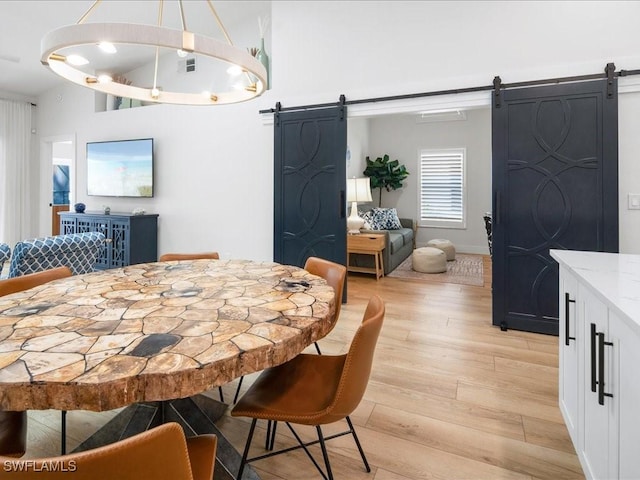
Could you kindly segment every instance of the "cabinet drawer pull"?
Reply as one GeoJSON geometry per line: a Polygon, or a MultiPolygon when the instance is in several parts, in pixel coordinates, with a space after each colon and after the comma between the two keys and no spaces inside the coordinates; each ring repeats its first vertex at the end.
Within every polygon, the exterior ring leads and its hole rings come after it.
{"type": "Polygon", "coordinates": [[[603,332],[600,332],[597,334],[599,338],[598,343],[598,402],[600,405],[604,405],[604,398],[608,397],[612,398],[614,396],[610,393],[605,393],[604,389],[605,387],[604,373],[605,369],[604,360],[604,346],[613,346],[613,342],[605,342],[604,338],[605,336],[603,332]]]}
{"type": "Polygon", "coordinates": [[[596,329],[596,325],[593,323],[591,323],[590,344],[591,373],[591,391],[596,392],[597,379],[596,378],[596,335],[597,337],[596,329]]]}
{"type": "Polygon", "coordinates": [[[575,341],[575,337],[571,337],[569,332],[570,326],[569,318],[570,312],[570,303],[575,303],[575,300],[570,299],[570,294],[567,292],[565,292],[565,345],[568,346],[570,345],[570,339],[575,341]]]}

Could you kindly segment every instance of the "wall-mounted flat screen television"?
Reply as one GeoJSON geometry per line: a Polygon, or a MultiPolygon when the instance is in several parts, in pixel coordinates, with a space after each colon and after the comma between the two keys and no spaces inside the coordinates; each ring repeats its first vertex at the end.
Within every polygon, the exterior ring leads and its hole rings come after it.
{"type": "Polygon", "coordinates": [[[91,196],[136,197],[153,197],[154,193],[153,183],[154,175],[154,151],[152,138],[142,139],[95,142],[87,142],[86,147],[87,169],[87,193],[91,196]]]}

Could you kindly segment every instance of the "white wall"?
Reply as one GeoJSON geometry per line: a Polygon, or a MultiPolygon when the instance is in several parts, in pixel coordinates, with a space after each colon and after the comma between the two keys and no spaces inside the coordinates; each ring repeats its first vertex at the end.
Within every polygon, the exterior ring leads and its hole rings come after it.
{"type": "MultiPolygon", "coordinates": [[[[436,228],[419,228],[416,244],[423,247],[432,238],[445,238],[451,240],[460,252],[489,254],[482,215],[491,209],[491,112],[489,108],[467,110],[467,119],[463,121],[455,121],[431,123],[418,123],[415,115],[398,115],[382,116],[370,119],[370,132],[369,155],[374,158],[388,154],[392,160],[397,159],[406,166],[410,174],[405,181],[402,189],[390,192],[382,191],[382,207],[396,207],[400,216],[418,219],[419,185],[419,150],[427,149],[466,148],[466,229],[436,228]]],[[[376,205],[379,192],[376,188],[373,193],[376,205]]]]}
{"type": "Polygon", "coordinates": [[[369,143],[369,120],[365,118],[353,118],[348,119],[347,136],[348,155],[347,164],[347,178],[356,178],[363,177],[363,172],[366,167],[365,158],[367,154],[369,143]]]}
{"type": "Polygon", "coordinates": [[[627,198],[629,193],[640,194],[640,134],[640,93],[622,93],[619,98],[619,188],[620,196],[619,211],[620,233],[620,253],[640,254],[640,210],[629,210],[627,198]]]}
{"type": "MultiPolygon", "coordinates": [[[[273,206],[273,127],[261,119],[257,111],[282,102],[283,107],[319,102],[336,102],[340,93],[351,99],[490,84],[496,74],[506,82],[599,72],[612,60],[619,69],[640,69],[640,38],[637,34],[640,2],[593,1],[541,2],[454,2],[276,1],[272,3],[271,44],[266,46],[271,58],[272,90],[253,102],[228,106],[206,107],[155,106],[112,112],[95,113],[93,91],[72,85],[53,89],[38,99],[39,135],[48,136],[77,133],[79,199],[95,210],[107,200],[83,196],[84,146],[87,141],[130,138],[155,137],[157,149],[157,196],[150,200],[108,200],[113,211],[143,208],[160,214],[160,251],[216,249],[226,256],[266,259],[272,258],[273,206]]],[[[621,97],[621,131],[635,137],[635,103],[626,107],[621,97]]],[[[626,246],[640,245],[640,231],[622,228],[621,235],[626,246]]],[[[630,161],[638,146],[634,139],[627,139],[620,163],[630,161]]],[[[635,175],[624,188],[640,192],[640,176],[635,175]]]]}

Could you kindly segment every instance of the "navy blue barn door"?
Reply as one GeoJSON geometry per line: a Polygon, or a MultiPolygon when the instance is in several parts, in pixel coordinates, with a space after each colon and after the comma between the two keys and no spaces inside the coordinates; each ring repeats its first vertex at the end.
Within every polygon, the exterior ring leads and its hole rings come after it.
{"type": "Polygon", "coordinates": [[[599,80],[529,88],[500,90],[492,109],[493,163],[492,184],[493,196],[493,324],[501,327],[558,335],[558,266],[549,254],[549,249],[563,249],[618,252],[618,169],[617,88],[616,79],[610,84],[599,80]]]}
{"type": "Polygon", "coordinates": [[[346,179],[346,107],[338,106],[319,109],[288,112],[276,112],[274,120],[274,261],[302,267],[308,257],[315,256],[346,265],[346,203],[345,199],[346,179]]]}

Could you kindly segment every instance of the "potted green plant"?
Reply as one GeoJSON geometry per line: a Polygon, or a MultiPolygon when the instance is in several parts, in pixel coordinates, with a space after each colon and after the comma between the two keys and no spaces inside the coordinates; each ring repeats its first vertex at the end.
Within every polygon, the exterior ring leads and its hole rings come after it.
{"type": "Polygon", "coordinates": [[[381,200],[383,187],[389,192],[403,187],[403,182],[409,174],[409,173],[404,165],[400,165],[397,159],[390,162],[389,155],[385,154],[382,158],[379,157],[372,161],[367,155],[366,160],[366,168],[363,173],[366,176],[370,177],[371,188],[379,188],[379,207],[381,207],[381,200]]]}

